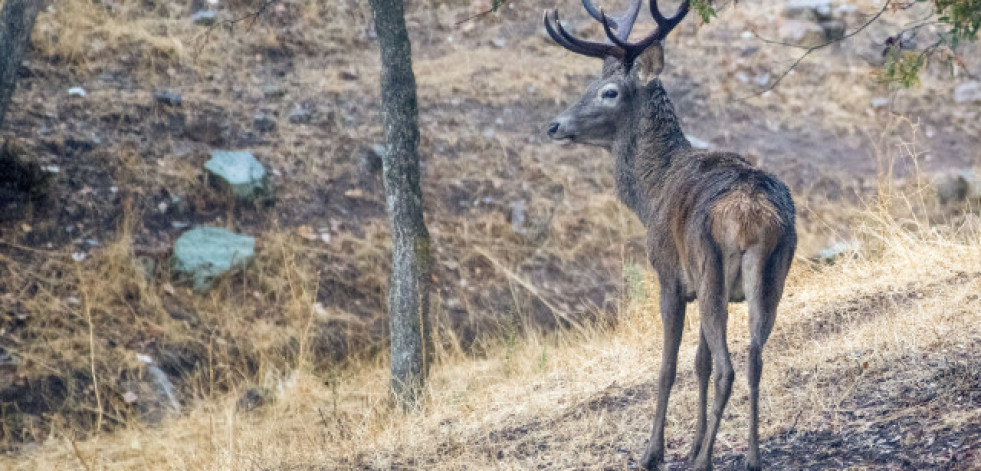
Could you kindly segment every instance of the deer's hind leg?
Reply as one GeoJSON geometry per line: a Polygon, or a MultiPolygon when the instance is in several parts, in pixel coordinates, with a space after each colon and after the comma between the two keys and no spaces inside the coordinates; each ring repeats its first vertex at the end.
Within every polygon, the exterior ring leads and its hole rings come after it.
{"type": "Polygon", "coordinates": [[[758,471],[762,469],[762,461],[759,447],[758,420],[759,385],[763,368],[762,349],[773,328],[777,308],[792,258],[793,250],[792,243],[779,246],[774,251],[767,253],[762,250],[749,250],[743,260],[744,284],[749,309],[750,341],[748,360],[748,375],[750,407],[749,442],[746,460],[746,466],[748,471],[758,471]]]}
{"type": "Polygon", "coordinates": [[[708,414],[702,443],[693,463],[693,468],[697,471],[705,471],[711,469],[712,465],[711,461],[714,443],[724,410],[730,396],[734,374],[727,344],[727,311],[728,297],[722,253],[716,243],[706,237],[702,239],[702,243],[696,255],[701,259],[693,261],[701,268],[698,292],[701,332],[711,355],[712,371],[714,382],[714,398],[710,414],[708,414]]]}
{"type": "Polygon", "coordinates": [[[686,304],[683,291],[680,284],[677,280],[661,280],[660,307],[663,326],[663,341],[661,365],[658,384],[658,391],[654,423],[648,446],[640,464],[646,469],[653,470],[664,460],[664,432],[668,399],[675,379],[677,358],[683,331],[686,304]]]}

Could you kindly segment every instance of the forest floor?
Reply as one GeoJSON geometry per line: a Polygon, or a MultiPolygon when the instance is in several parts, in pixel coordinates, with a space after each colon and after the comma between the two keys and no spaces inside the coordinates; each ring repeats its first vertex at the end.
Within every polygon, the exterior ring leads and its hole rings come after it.
{"type": "MultiPolygon", "coordinates": [[[[517,3],[461,24],[487,2],[412,1],[406,5],[419,91],[424,200],[436,252],[434,311],[438,340],[432,411],[404,418],[388,409],[384,391],[388,233],[376,146],[383,141],[378,102],[379,63],[368,4],[357,0],[273,2],[251,21],[262,1],[219,3],[215,28],[194,25],[188,18],[201,5],[64,0],[42,12],[3,135],[38,165],[22,181],[0,185],[0,369],[0,466],[45,469],[123,467],[198,469],[461,467],[630,468],[648,433],[660,334],[640,223],[614,199],[611,157],[593,148],[551,145],[542,132],[547,122],[578,96],[600,65],[550,44],[540,26],[540,10],[558,5],[577,35],[601,35],[574,1],[517,3]],[[224,277],[208,293],[197,293],[170,272],[170,247],[184,229],[213,224],[258,237],[258,257],[248,268],[224,277]],[[271,171],[275,188],[273,204],[243,205],[210,184],[201,167],[212,149],[249,149],[271,171]],[[146,378],[142,357],[151,357],[179,388],[182,414],[152,428],[126,393],[146,378]],[[248,414],[236,412],[241,396],[259,390],[268,405],[248,414]],[[161,90],[181,94],[180,106],[154,98],[161,90]]],[[[687,133],[714,149],[738,151],[788,183],[798,204],[799,256],[774,339],[767,348],[764,460],[776,469],[968,469],[977,464],[979,382],[977,207],[939,205],[930,186],[936,176],[981,164],[981,109],[953,102],[952,89],[966,79],[932,63],[917,88],[899,89],[876,81],[884,40],[923,12],[895,11],[848,41],[815,52],[773,90],[761,94],[803,51],[761,41],[781,36],[782,5],[750,0],[725,9],[707,26],[688,20],[667,40],[664,81],[687,133]],[[857,250],[856,259],[825,268],[807,261],[816,250],[844,241],[857,250]]],[[[691,429],[692,372],[681,369],[668,432],[673,464],[679,464],[691,429]]],[[[745,393],[736,389],[717,450],[721,465],[735,466],[744,448],[745,393]]],[[[857,0],[843,21],[853,30],[881,7],[873,1],[857,0]]],[[[981,71],[977,44],[961,50],[967,71],[981,71]]],[[[684,363],[694,351],[688,331],[684,363]]]]}

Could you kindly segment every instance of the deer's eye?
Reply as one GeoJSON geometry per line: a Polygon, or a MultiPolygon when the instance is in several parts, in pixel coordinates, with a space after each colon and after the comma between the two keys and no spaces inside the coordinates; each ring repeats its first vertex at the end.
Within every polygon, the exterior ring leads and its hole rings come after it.
{"type": "Polygon", "coordinates": [[[602,92],[602,98],[607,99],[613,99],[617,97],[619,92],[615,89],[610,88],[612,89],[607,89],[602,92]]]}

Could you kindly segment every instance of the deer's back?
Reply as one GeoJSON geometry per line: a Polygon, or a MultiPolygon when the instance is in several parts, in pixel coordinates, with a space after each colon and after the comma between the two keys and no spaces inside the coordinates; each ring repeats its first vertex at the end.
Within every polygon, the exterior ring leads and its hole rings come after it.
{"type": "Polygon", "coordinates": [[[759,249],[766,253],[772,252],[776,246],[794,237],[794,208],[790,193],[786,186],[774,176],[755,167],[737,154],[729,153],[692,151],[676,158],[665,173],[659,189],[654,192],[651,222],[648,232],[652,260],[664,270],[681,269],[687,278],[697,277],[696,268],[689,265],[700,263],[700,250],[719,250],[725,255],[743,253],[751,248],[759,249]]]}

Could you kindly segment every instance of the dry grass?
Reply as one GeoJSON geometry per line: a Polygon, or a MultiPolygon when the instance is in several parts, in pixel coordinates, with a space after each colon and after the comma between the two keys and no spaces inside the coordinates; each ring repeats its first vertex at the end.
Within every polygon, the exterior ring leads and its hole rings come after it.
{"type": "MultiPolygon", "coordinates": [[[[388,408],[386,369],[373,362],[357,364],[326,377],[300,361],[270,375],[276,401],[253,413],[236,412],[236,392],[205,397],[186,416],[149,429],[132,423],[117,432],[72,444],[65,432],[53,433],[37,451],[4,463],[12,469],[73,469],[84,459],[88,469],[228,469],[373,467],[401,466],[445,469],[494,466],[515,469],[529,465],[521,440],[545,444],[549,452],[534,459],[555,468],[599,466],[611,457],[576,452],[595,449],[596,443],[614,443],[631,450],[640,449],[652,405],[649,396],[633,405],[630,398],[654,387],[651,380],[658,365],[659,323],[656,319],[656,297],[631,302],[615,327],[502,339],[483,360],[445,355],[431,378],[426,410],[402,415],[388,408]],[[622,407],[606,410],[589,404],[623,400],[622,407]]],[[[976,232],[967,240],[934,233],[913,234],[892,223],[883,225],[880,213],[866,213],[870,223],[860,232],[876,245],[875,255],[862,255],[832,266],[815,267],[799,260],[792,271],[777,325],[766,352],[767,365],[762,388],[763,437],[779,433],[793,423],[808,424],[822,421],[825,413],[840,408],[857,386],[884,380],[876,372],[916,367],[918,359],[941,352],[956,353],[977,340],[974,326],[978,323],[981,255],[976,232]]],[[[691,372],[683,370],[670,409],[669,434],[674,444],[693,425],[695,394],[691,372]]],[[[746,387],[738,381],[720,436],[721,449],[740,449],[743,443],[746,387]]],[[[730,345],[740,366],[749,340],[744,305],[733,305],[730,315],[730,345]]],[[[697,314],[692,306],[680,360],[682,365],[692,365],[697,314]]],[[[981,419],[976,412],[948,417],[951,426],[981,419]]],[[[302,326],[304,313],[297,313],[296,323],[302,326]]]]}

